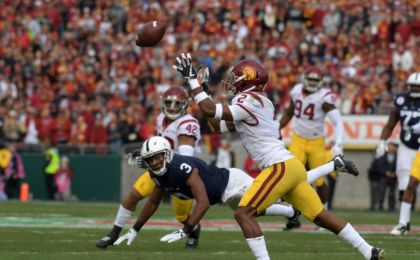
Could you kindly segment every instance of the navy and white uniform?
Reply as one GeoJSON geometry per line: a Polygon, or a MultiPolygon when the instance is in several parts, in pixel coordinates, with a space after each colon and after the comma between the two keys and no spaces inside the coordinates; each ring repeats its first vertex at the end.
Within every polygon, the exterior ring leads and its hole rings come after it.
{"type": "Polygon", "coordinates": [[[397,156],[397,169],[396,169],[399,187],[399,190],[405,190],[408,184],[410,172],[415,155],[419,148],[420,144],[420,135],[407,131],[407,127],[414,125],[420,121],[420,99],[416,99],[410,98],[408,93],[400,93],[394,96],[394,105],[396,106],[398,119],[401,127],[400,138],[400,143],[397,156]]]}
{"type": "Polygon", "coordinates": [[[211,205],[219,203],[228,203],[231,207],[236,207],[237,203],[244,193],[252,183],[253,179],[240,169],[232,168],[228,169],[215,167],[216,166],[209,165],[199,158],[174,154],[173,160],[172,160],[166,173],[161,176],[150,173],[152,180],[162,189],[181,199],[192,199],[194,198],[190,188],[186,184],[186,183],[194,168],[198,169],[200,178],[201,178],[205,186],[208,198],[211,205]],[[233,205],[231,205],[230,201],[234,201],[233,205]]]}

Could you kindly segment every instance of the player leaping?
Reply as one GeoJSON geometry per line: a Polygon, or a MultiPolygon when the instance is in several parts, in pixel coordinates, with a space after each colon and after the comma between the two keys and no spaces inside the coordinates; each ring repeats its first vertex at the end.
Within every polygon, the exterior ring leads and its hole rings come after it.
{"type": "MultiPolygon", "coordinates": [[[[164,138],[158,136],[152,137],[145,141],[139,152],[128,160],[138,162],[139,167],[147,169],[156,185],[153,190],[138,219],[131,229],[115,241],[114,245],[118,245],[127,240],[128,245],[132,244],[138,233],[143,226],[154,213],[159,205],[164,191],[168,192],[182,200],[196,199],[196,208],[191,212],[190,217],[182,229],[167,235],[160,240],[164,242],[174,242],[181,239],[194,231],[197,225],[206,212],[210,205],[218,203],[227,203],[231,208],[236,209],[239,201],[247,190],[253,183],[253,178],[240,169],[233,168],[227,169],[208,165],[200,159],[192,157],[178,155],[174,154],[169,142],[164,138]]],[[[330,166],[337,171],[342,171],[357,175],[358,171],[352,162],[343,160],[342,158],[337,156],[332,162],[311,171],[314,175],[328,174],[331,170],[330,166]]],[[[260,212],[259,215],[265,215],[293,217],[297,215],[297,211],[289,206],[279,204],[275,204],[260,212]]]]}
{"type": "Polygon", "coordinates": [[[307,181],[307,174],[303,164],[290,153],[285,147],[280,136],[279,122],[275,120],[274,107],[271,101],[261,94],[268,81],[268,73],[262,65],[252,60],[241,60],[228,70],[224,83],[231,94],[235,95],[232,101],[232,105],[215,104],[203,90],[198,82],[196,69],[192,66],[191,56],[182,54],[181,58],[177,57],[178,64],[174,66],[187,80],[191,88],[194,99],[205,116],[220,120],[219,127],[222,132],[235,131],[239,133],[243,145],[262,171],[257,177],[239,202],[238,208],[235,212],[235,217],[242,230],[247,242],[257,259],[270,259],[267,251],[263,234],[255,217],[281,198],[291,204],[307,218],[322,227],[326,228],[357,249],[365,259],[384,259],[385,251],[369,245],[349,223],[324,209],[318,196],[307,181]]]}

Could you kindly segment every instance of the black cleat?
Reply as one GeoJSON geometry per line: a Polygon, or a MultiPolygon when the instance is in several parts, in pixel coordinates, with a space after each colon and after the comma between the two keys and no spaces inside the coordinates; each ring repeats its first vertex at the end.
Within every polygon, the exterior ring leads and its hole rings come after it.
{"type": "Polygon", "coordinates": [[[300,214],[302,213],[294,208],[293,207],[294,213],[294,215],[292,217],[288,218],[288,221],[283,229],[285,231],[289,231],[293,229],[297,229],[300,228],[301,224],[300,220],[299,219],[300,214]]]}
{"type": "Polygon", "coordinates": [[[381,260],[385,259],[385,250],[380,248],[373,247],[372,250],[371,256],[370,260],[381,260]]]}
{"type": "Polygon", "coordinates": [[[346,173],[356,176],[360,175],[359,174],[359,172],[356,166],[352,161],[346,160],[344,159],[342,155],[336,155],[338,156],[334,156],[333,160],[334,164],[334,170],[338,173],[342,173],[342,172],[346,173]]]}
{"type": "Polygon", "coordinates": [[[197,248],[199,242],[199,238],[201,229],[201,225],[199,224],[197,224],[193,231],[188,234],[188,237],[185,246],[187,248],[193,249],[197,248]]]}
{"type": "Polygon", "coordinates": [[[108,235],[104,237],[96,242],[96,247],[100,248],[105,249],[109,246],[112,246],[115,241],[116,241],[118,237],[112,238],[108,235]]]}

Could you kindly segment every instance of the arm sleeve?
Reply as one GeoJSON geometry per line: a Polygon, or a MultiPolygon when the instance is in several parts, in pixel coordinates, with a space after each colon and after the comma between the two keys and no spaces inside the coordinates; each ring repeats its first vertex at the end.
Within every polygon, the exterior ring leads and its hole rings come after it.
{"type": "Polygon", "coordinates": [[[338,110],[339,109],[334,109],[330,111],[325,115],[333,122],[333,123],[336,129],[336,145],[337,143],[341,144],[343,143],[344,135],[344,130],[342,118],[338,110]]]}

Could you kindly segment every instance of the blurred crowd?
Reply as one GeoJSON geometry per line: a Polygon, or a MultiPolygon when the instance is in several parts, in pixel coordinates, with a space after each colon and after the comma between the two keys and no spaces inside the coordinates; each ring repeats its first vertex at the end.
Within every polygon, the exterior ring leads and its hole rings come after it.
{"type": "MultiPolygon", "coordinates": [[[[0,12],[0,138],[6,141],[37,145],[42,142],[58,144],[109,144],[118,148],[121,144],[142,141],[154,133],[156,116],[159,112],[159,95],[171,85],[181,84],[182,80],[171,67],[177,54],[188,50],[199,63],[209,67],[211,75],[211,90],[218,100],[227,99],[217,87],[227,70],[234,61],[244,58],[258,58],[269,71],[270,79],[266,94],[274,101],[277,113],[282,113],[289,101],[288,93],[293,85],[301,80],[301,73],[312,64],[325,71],[325,84],[338,94],[337,105],[343,114],[389,113],[393,93],[405,90],[405,79],[410,72],[420,70],[420,5],[411,0],[379,0],[295,1],[199,0],[195,1],[95,0],[2,0],[0,12]],[[139,48],[134,45],[135,34],[144,23],[152,20],[160,20],[167,23],[166,37],[155,48],[139,48]]],[[[200,118],[197,108],[191,107],[191,112],[200,118]]],[[[203,119],[203,135],[209,132],[203,119]]]]}

